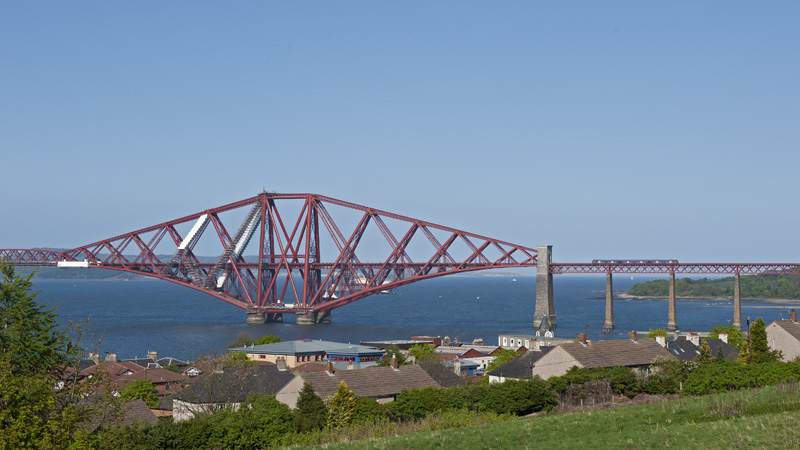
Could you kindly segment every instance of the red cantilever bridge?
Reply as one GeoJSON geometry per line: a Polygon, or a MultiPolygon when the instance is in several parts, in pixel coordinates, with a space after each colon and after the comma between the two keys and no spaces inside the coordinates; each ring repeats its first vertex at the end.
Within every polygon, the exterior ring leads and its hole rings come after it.
{"type": "MultiPolygon", "coordinates": [[[[331,310],[360,299],[417,281],[446,275],[486,269],[537,267],[537,287],[534,326],[539,326],[544,318],[554,327],[552,275],[564,273],[607,273],[606,326],[613,327],[611,273],[668,273],[674,287],[674,274],[735,274],[737,281],[739,274],[779,273],[800,273],[800,264],[679,264],[674,262],[552,263],[550,246],[526,247],[315,194],[286,194],[265,192],[253,197],[64,251],[33,249],[0,249],[0,258],[21,266],[53,266],[65,268],[102,268],[130,272],[165,280],[201,291],[246,310],[249,322],[280,321],[285,313],[296,314],[298,323],[329,323],[331,310]]],[[[670,297],[669,328],[676,328],[673,288],[670,297]]],[[[737,291],[734,310],[734,324],[741,324],[737,291]]]]}
{"type": "Polygon", "coordinates": [[[537,253],[534,249],[314,194],[282,194],[265,192],[253,197],[65,251],[29,250],[0,250],[0,257],[19,265],[104,268],[135,273],[161,279],[202,291],[248,311],[248,321],[281,320],[284,313],[295,313],[299,323],[329,322],[331,310],[371,295],[417,281],[450,274],[493,268],[535,267],[537,253]],[[219,255],[212,259],[198,255],[219,255]]]}

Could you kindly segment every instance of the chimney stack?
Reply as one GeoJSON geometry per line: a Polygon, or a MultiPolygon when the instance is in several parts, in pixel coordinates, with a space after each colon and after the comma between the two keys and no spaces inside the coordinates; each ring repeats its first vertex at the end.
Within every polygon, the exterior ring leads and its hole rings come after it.
{"type": "Polygon", "coordinates": [[[796,309],[792,309],[790,313],[790,319],[791,321],[796,323],[797,321],[797,314],[795,310],[796,309]]]}
{"type": "Polygon", "coordinates": [[[700,345],[700,339],[698,334],[694,332],[690,332],[689,335],[689,341],[697,347],[701,346],[700,345]]]}
{"type": "Polygon", "coordinates": [[[392,357],[390,361],[390,365],[393,369],[397,370],[398,368],[398,361],[395,354],[392,354],[392,357]]]}
{"type": "Polygon", "coordinates": [[[284,358],[279,358],[277,359],[276,360],[276,365],[278,370],[281,371],[286,371],[287,369],[286,359],[284,358]]]}
{"type": "Polygon", "coordinates": [[[98,353],[89,353],[88,355],[88,359],[94,362],[96,363],[94,364],[100,364],[101,361],[100,356],[98,353]]]}
{"type": "Polygon", "coordinates": [[[657,343],[664,347],[666,346],[666,339],[664,335],[662,334],[660,334],[656,336],[656,339],[657,343]]]}
{"type": "Polygon", "coordinates": [[[725,343],[728,343],[728,334],[723,332],[718,334],[718,338],[725,343]]]}
{"type": "Polygon", "coordinates": [[[214,373],[215,373],[219,374],[224,373],[224,366],[223,362],[219,360],[215,360],[214,363],[214,373]]]}
{"type": "Polygon", "coordinates": [[[637,342],[638,342],[637,332],[635,331],[631,331],[629,334],[631,340],[636,343],[637,342]]]}
{"type": "Polygon", "coordinates": [[[580,333],[579,336],[579,342],[584,345],[588,344],[587,343],[587,337],[586,333],[580,333]]]}
{"type": "Polygon", "coordinates": [[[108,362],[117,362],[117,355],[113,353],[106,353],[106,356],[105,361],[108,362]]]}
{"type": "Polygon", "coordinates": [[[332,361],[329,360],[326,365],[326,371],[329,375],[333,375],[334,373],[334,369],[332,361]]]}
{"type": "Polygon", "coordinates": [[[150,359],[154,361],[154,362],[158,362],[158,353],[155,351],[148,351],[147,355],[147,359],[150,359]]]}

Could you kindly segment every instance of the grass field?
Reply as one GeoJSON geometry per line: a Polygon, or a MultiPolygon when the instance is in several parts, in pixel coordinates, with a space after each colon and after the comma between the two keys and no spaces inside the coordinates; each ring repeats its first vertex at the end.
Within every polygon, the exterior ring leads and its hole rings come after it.
{"type": "Polygon", "coordinates": [[[757,449],[800,448],[800,387],[796,383],[772,387],[698,397],[682,398],[664,402],[577,413],[548,415],[486,425],[416,433],[398,436],[324,445],[309,448],[344,449],[350,450],[361,449],[543,449],[604,448],[637,449],[663,448],[728,449],[757,449]]]}

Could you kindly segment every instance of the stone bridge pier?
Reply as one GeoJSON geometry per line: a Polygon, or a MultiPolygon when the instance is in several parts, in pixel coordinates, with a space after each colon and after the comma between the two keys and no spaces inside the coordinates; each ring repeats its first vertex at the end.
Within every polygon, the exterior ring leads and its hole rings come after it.
{"type": "Polygon", "coordinates": [[[550,270],[550,265],[552,261],[552,246],[546,245],[544,246],[538,246],[536,291],[535,308],[533,323],[533,327],[539,329],[545,321],[545,326],[556,327],[556,318],[554,309],[553,284],[553,276],[550,270]]]}

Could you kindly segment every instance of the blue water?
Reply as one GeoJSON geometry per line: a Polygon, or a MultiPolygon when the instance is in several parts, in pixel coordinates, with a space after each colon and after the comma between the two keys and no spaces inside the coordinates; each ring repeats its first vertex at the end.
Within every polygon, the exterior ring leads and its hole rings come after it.
{"type": "MultiPolygon", "coordinates": [[[[162,281],[37,281],[38,301],[57,306],[61,324],[70,319],[83,322],[90,316],[90,327],[101,352],[115,353],[121,358],[143,357],[151,349],[160,355],[186,359],[222,352],[243,331],[255,336],[269,333],[280,336],[284,340],[307,338],[356,343],[369,340],[405,339],[417,335],[459,337],[462,342],[482,337],[487,344],[497,344],[497,335],[507,333],[533,333],[532,326],[536,277],[504,276],[452,276],[414,283],[397,289],[396,295],[372,296],[332,311],[333,324],[301,327],[293,323],[246,325],[243,310],[197,291],[162,281]]],[[[611,335],[603,336],[605,276],[577,276],[561,275],[554,278],[555,306],[557,318],[556,337],[572,338],[585,330],[591,339],[617,339],[627,337],[628,331],[665,327],[667,319],[666,301],[616,300],[614,304],[616,328],[611,335]]],[[[732,302],[679,302],[677,308],[678,326],[683,331],[706,331],[717,324],[729,325],[732,318],[732,302]],[[724,304],[725,308],[701,307],[724,304]]],[[[755,304],[744,302],[743,317],[763,317],[766,323],[789,316],[786,309],[746,308],[755,304]]],[[[629,279],[618,277],[614,279],[614,290],[624,290],[646,278],[629,279]]],[[[293,321],[293,316],[287,314],[286,321],[293,321]]]]}

